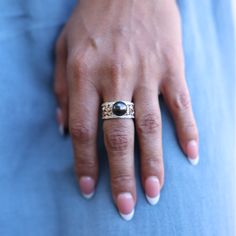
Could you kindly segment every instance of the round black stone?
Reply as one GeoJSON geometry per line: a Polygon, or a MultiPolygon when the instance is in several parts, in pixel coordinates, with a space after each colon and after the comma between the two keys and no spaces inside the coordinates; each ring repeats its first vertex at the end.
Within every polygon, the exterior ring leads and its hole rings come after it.
{"type": "Polygon", "coordinates": [[[124,102],[120,101],[119,101],[115,103],[114,102],[112,109],[113,114],[118,115],[116,116],[121,116],[125,114],[127,110],[127,106],[124,102]]]}

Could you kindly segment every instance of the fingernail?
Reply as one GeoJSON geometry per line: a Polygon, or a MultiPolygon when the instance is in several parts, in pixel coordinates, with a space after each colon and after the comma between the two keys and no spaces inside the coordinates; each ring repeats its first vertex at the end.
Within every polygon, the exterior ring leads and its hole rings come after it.
{"type": "Polygon", "coordinates": [[[133,218],[135,210],[134,207],[134,200],[131,194],[132,193],[126,192],[122,192],[124,193],[120,193],[117,198],[117,206],[120,214],[123,219],[127,221],[131,220],[133,218]]]}
{"type": "Polygon", "coordinates": [[[193,165],[197,165],[199,161],[198,148],[198,143],[194,140],[192,140],[188,142],[187,147],[187,153],[189,162],[193,165]]]}
{"type": "Polygon", "coordinates": [[[62,110],[59,108],[58,107],[56,111],[57,117],[57,121],[59,125],[59,132],[63,137],[65,134],[65,130],[63,122],[63,117],[62,110]]]}
{"type": "Polygon", "coordinates": [[[199,156],[198,156],[194,159],[188,158],[189,162],[193,165],[196,166],[199,162],[199,156]]]}
{"type": "Polygon", "coordinates": [[[92,198],[92,197],[94,194],[95,183],[94,179],[88,176],[82,176],[81,178],[80,176],[79,183],[81,192],[84,198],[88,199],[92,198]]]}
{"type": "Polygon", "coordinates": [[[59,125],[59,132],[61,136],[64,136],[65,135],[64,126],[63,125],[59,125]]]}
{"type": "Polygon", "coordinates": [[[155,176],[151,176],[147,178],[145,182],[145,188],[146,198],[148,202],[152,205],[153,205],[157,204],[160,198],[160,183],[157,177],[155,176]]]}

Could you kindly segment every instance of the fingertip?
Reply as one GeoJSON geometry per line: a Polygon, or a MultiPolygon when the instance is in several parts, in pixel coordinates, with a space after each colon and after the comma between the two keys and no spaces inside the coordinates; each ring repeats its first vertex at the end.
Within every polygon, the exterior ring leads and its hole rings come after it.
{"type": "Polygon", "coordinates": [[[65,125],[65,115],[63,113],[61,108],[57,107],[56,112],[57,119],[58,125],[58,130],[60,135],[63,136],[67,135],[69,131],[67,127],[65,125]]]}
{"type": "Polygon", "coordinates": [[[95,192],[94,191],[89,194],[82,193],[82,195],[84,198],[89,200],[90,199],[93,197],[95,192]]]}
{"type": "Polygon", "coordinates": [[[59,126],[58,130],[60,135],[63,136],[65,135],[64,128],[65,127],[61,124],[59,124],[59,126]]]}
{"type": "Polygon", "coordinates": [[[191,165],[192,164],[194,166],[198,165],[199,161],[199,156],[195,157],[197,158],[191,159],[193,158],[188,158],[188,159],[191,165]]]}
{"type": "Polygon", "coordinates": [[[196,140],[192,140],[188,141],[186,149],[187,154],[188,158],[192,159],[196,159],[198,155],[198,144],[196,140]]]}
{"type": "Polygon", "coordinates": [[[92,198],[95,192],[95,181],[92,177],[88,176],[83,176],[79,178],[79,184],[82,196],[87,199],[88,199],[92,198]]]}
{"type": "Polygon", "coordinates": [[[160,184],[159,179],[155,176],[149,176],[145,181],[145,193],[147,201],[152,205],[156,205],[158,202],[160,198],[160,184]]]}
{"type": "Polygon", "coordinates": [[[135,209],[134,208],[135,202],[134,204],[134,199],[131,193],[129,192],[125,192],[118,194],[117,199],[117,205],[119,213],[124,220],[128,221],[132,219],[133,218],[135,209]]]}
{"type": "Polygon", "coordinates": [[[64,121],[62,111],[60,107],[57,107],[56,110],[56,116],[58,124],[58,130],[60,135],[63,136],[64,136],[64,121]]]}
{"type": "Polygon", "coordinates": [[[154,205],[156,205],[158,203],[160,198],[160,194],[155,197],[149,197],[146,193],[146,198],[149,203],[149,204],[154,205]]]}
{"type": "Polygon", "coordinates": [[[195,140],[191,140],[189,141],[188,142],[186,148],[186,152],[188,159],[191,164],[195,166],[196,165],[199,163],[199,159],[198,146],[198,142],[195,140]]]}
{"type": "Polygon", "coordinates": [[[135,211],[135,209],[134,209],[128,214],[122,214],[120,211],[120,215],[124,220],[129,221],[133,218],[135,211]]]}

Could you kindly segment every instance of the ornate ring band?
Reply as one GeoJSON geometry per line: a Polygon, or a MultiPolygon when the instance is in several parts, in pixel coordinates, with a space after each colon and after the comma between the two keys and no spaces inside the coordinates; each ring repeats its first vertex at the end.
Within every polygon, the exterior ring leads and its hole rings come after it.
{"type": "Polygon", "coordinates": [[[134,115],[134,103],[127,101],[114,101],[110,102],[106,102],[102,103],[101,108],[102,106],[102,119],[106,119],[123,118],[135,118],[134,115]]]}

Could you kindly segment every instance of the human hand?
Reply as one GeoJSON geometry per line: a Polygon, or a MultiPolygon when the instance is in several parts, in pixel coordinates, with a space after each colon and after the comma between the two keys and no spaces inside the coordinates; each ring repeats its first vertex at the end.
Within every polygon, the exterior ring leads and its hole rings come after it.
{"type": "Polygon", "coordinates": [[[162,94],[174,118],[180,145],[192,164],[198,164],[198,133],[193,113],[189,94],[184,75],[184,62],[181,38],[180,19],[175,0],[157,1],[97,0],[81,0],[64,28],[57,42],[56,50],[55,91],[59,105],[58,114],[58,120],[62,130],[68,127],[72,138],[75,160],[75,169],[83,195],[88,198],[93,195],[98,175],[98,157],[96,144],[99,109],[101,102],[120,100],[131,101],[135,102],[135,122],[131,119],[112,119],[103,121],[104,139],[109,161],[112,191],[114,201],[124,219],[130,220],[133,216],[136,199],[136,195],[134,171],[134,127],[137,132],[140,145],[142,183],[148,200],[153,205],[157,203],[164,183],[164,173],[162,151],[162,126],[158,95],[162,94]]]}

